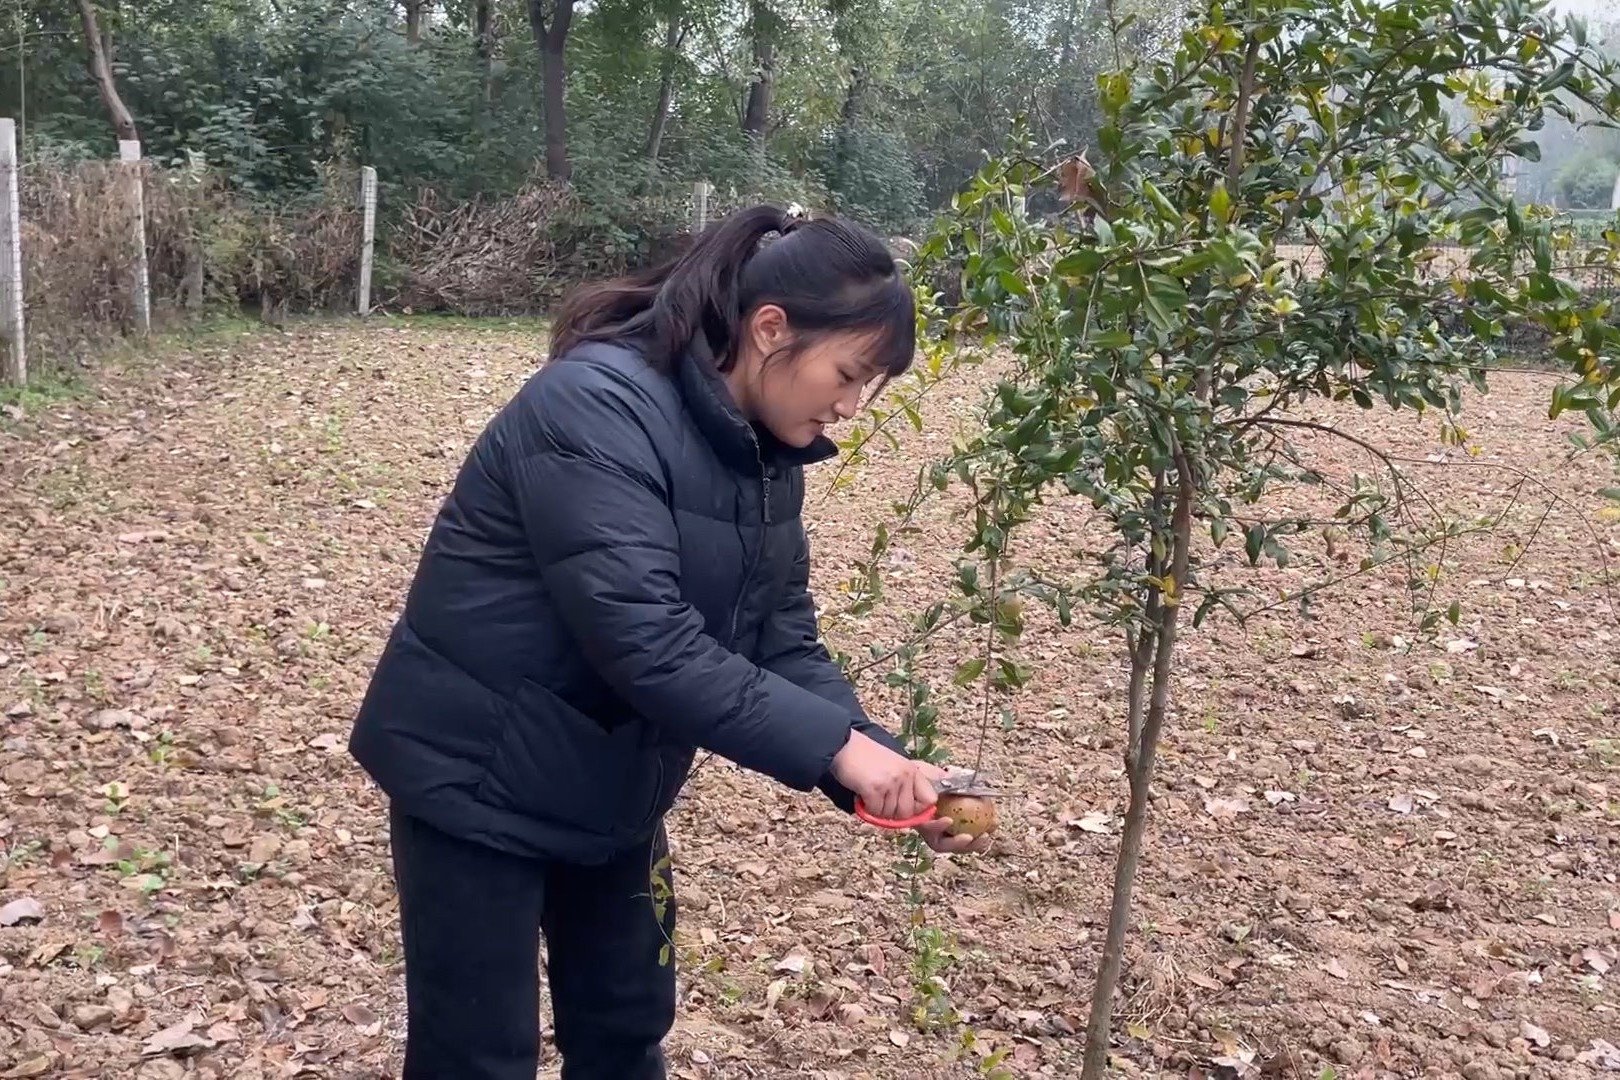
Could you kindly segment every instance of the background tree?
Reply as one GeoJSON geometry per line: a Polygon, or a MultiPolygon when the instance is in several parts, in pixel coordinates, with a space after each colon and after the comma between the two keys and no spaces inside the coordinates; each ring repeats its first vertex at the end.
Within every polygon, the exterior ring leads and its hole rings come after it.
{"type": "Polygon", "coordinates": [[[78,7],[90,74],[95,82],[100,99],[107,112],[116,136],[121,141],[139,139],[139,134],[134,119],[119,92],[113,71],[111,57],[112,47],[110,35],[102,29],[92,0],[78,0],[78,7]]]}
{"type": "MultiPolygon", "coordinates": [[[[588,5],[552,0],[150,0],[136,9],[100,3],[95,15],[118,46],[111,67],[149,155],[162,163],[199,159],[217,167],[237,189],[266,199],[300,198],[319,183],[324,161],[374,164],[388,193],[384,206],[400,206],[399,189],[436,188],[449,198],[512,193],[538,173],[570,183],[592,206],[614,207],[628,191],[679,196],[701,177],[721,188],[838,208],[886,230],[911,230],[1002,146],[1015,112],[1031,112],[1041,136],[1085,141],[1096,118],[1094,73],[1114,56],[1094,0],[998,0],[988,5],[891,0],[603,0],[588,5]]],[[[106,159],[116,152],[97,83],[89,74],[78,5],[22,0],[1,40],[16,45],[15,64],[0,65],[0,108],[22,119],[24,155],[106,159]]],[[[1131,0],[1142,27],[1172,24],[1175,8],[1162,0],[1131,0]]],[[[1161,40],[1142,33],[1142,48],[1161,40]]]]}

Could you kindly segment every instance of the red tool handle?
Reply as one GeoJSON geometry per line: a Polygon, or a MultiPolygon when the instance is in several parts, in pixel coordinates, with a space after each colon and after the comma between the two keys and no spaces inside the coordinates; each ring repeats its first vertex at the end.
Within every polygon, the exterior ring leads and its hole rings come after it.
{"type": "Polygon", "coordinates": [[[938,812],[937,805],[931,805],[921,812],[909,818],[898,820],[882,818],[870,813],[858,795],[854,803],[856,815],[862,820],[881,828],[898,830],[916,827],[936,817],[938,812]]]}

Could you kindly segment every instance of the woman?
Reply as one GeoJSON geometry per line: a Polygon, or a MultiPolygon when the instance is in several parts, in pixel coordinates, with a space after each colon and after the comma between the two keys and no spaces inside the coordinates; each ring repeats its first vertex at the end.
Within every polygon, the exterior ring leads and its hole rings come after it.
{"type": "MultiPolygon", "coordinates": [[[[545,933],[556,1037],[566,1080],[635,1080],[665,1076],[660,1048],[675,1012],[675,967],[660,954],[673,932],[673,903],[660,923],[650,897],[651,874],[665,872],[663,819],[702,749],[803,791],[815,787],[848,812],[859,795],[873,813],[895,820],[927,810],[940,769],[908,758],[895,739],[870,721],[818,638],[802,521],[803,467],[836,454],[825,429],[854,415],[865,390],[906,370],[914,353],[915,301],[883,243],[840,220],[802,221],[761,205],[722,221],[667,267],[579,291],[554,323],[551,359],[487,426],[468,456],[430,534],[403,612],[380,658],[350,741],[353,754],[391,799],[391,844],[401,909],[408,1006],[406,1080],[532,1080],[538,1063],[538,938],[545,933]]],[[[937,851],[970,850],[937,818],[918,828],[937,851]]]]}

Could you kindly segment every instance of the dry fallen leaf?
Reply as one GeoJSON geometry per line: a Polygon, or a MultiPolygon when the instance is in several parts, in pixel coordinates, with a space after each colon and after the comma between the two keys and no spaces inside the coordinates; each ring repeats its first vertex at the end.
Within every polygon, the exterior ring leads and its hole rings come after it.
{"type": "Polygon", "coordinates": [[[1247,799],[1226,797],[1215,797],[1204,800],[1204,812],[1216,820],[1225,821],[1235,820],[1238,815],[1250,812],[1251,808],[1247,799]]]}
{"type": "Polygon", "coordinates": [[[0,908],[0,927],[8,927],[15,926],[22,922],[38,922],[44,919],[45,912],[41,904],[34,898],[25,896],[6,904],[0,908]]]}
{"type": "Polygon", "coordinates": [[[892,1029],[889,1033],[889,1041],[898,1047],[906,1047],[910,1041],[910,1035],[901,1029],[892,1029]]]}
{"type": "Polygon", "coordinates": [[[1620,1048],[1604,1039],[1598,1038],[1593,1040],[1590,1048],[1578,1054],[1575,1059],[1577,1063],[1599,1067],[1607,1070],[1620,1071],[1620,1048]]]}
{"type": "Polygon", "coordinates": [[[193,1031],[200,1019],[194,1016],[190,1016],[157,1032],[148,1038],[142,1048],[143,1055],[175,1054],[182,1056],[211,1049],[215,1046],[214,1041],[193,1031]]]}
{"type": "Polygon", "coordinates": [[[51,1070],[53,1066],[52,1057],[40,1054],[23,1060],[6,1072],[0,1075],[9,1080],[16,1078],[28,1078],[42,1076],[51,1070]]]}
{"type": "Polygon", "coordinates": [[[773,1009],[785,991],[787,985],[786,980],[778,979],[769,984],[767,989],[765,1006],[767,1011],[773,1009]]]}
{"type": "Polygon", "coordinates": [[[1391,798],[1388,803],[1389,810],[1405,815],[1413,813],[1415,806],[1413,795],[1404,793],[1391,798]]]}
{"type": "Polygon", "coordinates": [[[1330,958],[1327,963],[1323,966],[1323,970],[1332,976],[1339,979],[1344,980],[1348,979],[1349,975],[1341,962],[1336,958],[1330,958]]]}
{"type": "Polygon", "coordinates": [[[377,1017],[369,1007],[359,1002],[353,1002],[343,1006],[340,1011],[344,1018],[357,1027],[369,1026],[377,1021],[377,1017]]]}
{"type": "Polygon", "coordinates": [[[1522,1037],[1540,1048],[1545,1048],[1551,1045],[1551,1037],[1546,1030],[1528,1021],[1522,1021],[1520,1032],[1522,1037]]]}
{"type": "Polygon", "coordinates": [[[795,974],[802,974],[811,963],[810,958],[800,951],[792,951],[776,963],[774,970],[778,972],[783,972],[795,974]]]}
{"type": "Polygon", "coordinates": [[[344,1005],[340,1011],[343,1017],[356,1027],[362,1035],[371,1036],[375,1035],[381,1031],[382,1023],[372,1010],[364,1004],[359,1002],[354,1002],[344,1005]]]}
{"type": "Polygon", "coordinates": [[[1112,830],[1112,816],[1106,813],[1093,811],[1080,818],[1068,822],[1071,826],[1084,832],[1096,834],[1109,834],[1112,830]]]}

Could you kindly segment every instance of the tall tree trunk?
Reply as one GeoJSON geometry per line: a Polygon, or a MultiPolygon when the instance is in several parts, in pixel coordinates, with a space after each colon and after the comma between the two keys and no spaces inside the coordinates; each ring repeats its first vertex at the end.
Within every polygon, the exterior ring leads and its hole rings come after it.
{"type": "Polygon", "coordinates": [[[574,0],[528,0],[528,12],[534,40],[541,59],[543,81],[542,104],[545,128],[547,174],[554,180],[565,183],[571,178],[571,166],[568,156],[565,92],[566,84],[565,47],[573,14],[574,0]]]}
{"type": "Polygon", "coordinates": [[[494,99],[493,73],[494,29],[490,0],[474,0],[472,26],[474,49],[480,72],[482,101],[488,106],[494,99]]]}
{"type": "Polygon", "coordinates": [[[676,5],[672,5],[667,19],[664,49],[661,60],[659,91],[645,149],[649,175],[656,171],[662,141],[666,132],[672,103],[675,74],[680,50],[686,31],[683,18],[676,5]]]}
{"type": "Polygon", "coordinates": [[[750,21],[753,67],[741,129],[761,147],[768,129],[773,84],[775,17],[763,0],[752,0],[750,21]]]}
{"type": "Polygon", "coordinates": [[[1064,26],[1060,62],[1062,74],[1067,77],[1068,70],[1075,60],[1075,40],[1077,17],[1078,0],[1069,0],[1064,26]]]}
{"type": "Polygon", "coordinates": [[[404,5],[407,42],[412,45],[418,45],[421,40],[422,20],[428,0],[404,0],[404,5]]]}
{"type": "MultiPolygon", "coordinates": [[[[1132,643],[1128,730],[1125,752],[1129,797],[1116,864],[1109,918],[1100,965],[1095,979],[1083,1053],[1081,1080],[1102,1080],[1106,1072],[1111,1035],[1113,998],[1123,963],[1125,939],[1130,918],[1132,894],[1145,828],[1158,743],[1168,708],[1181,601],[1185,596],[1192,528],[1192,509],[1198,493],[1191,465],[1179,443],[1172,448],[1177,471],[1168,568],[1159,559],[1154,569],[1171,591],[1155,590],[1149,598],[1147,624],[1139,628],[1132,643]]],[[[1158,487],[1162,492],[1166,480],[1161,476],[1158,487]]]]}
{"type": "Polygon", "coordinates": [[[101,34],[92,0],[78,0],[78,4],[88,56],[88,68],[97,85],[100,97],[119,140],[139,140],[139,133],[132,115],[119,94],[111,68],[109,57],[111,50],[109,41],[101,34]]]}
{"type": "Polygon", "coordinates": [[[852,68],[850,81],[841,111],[840,124],[835,148],[834,169],[834,187],[842,186],[846,178],[846,172],[853,149],[854,133],[859,124],[870,78],[868,69],[863,63],[856,63],[852,68]]]}

